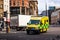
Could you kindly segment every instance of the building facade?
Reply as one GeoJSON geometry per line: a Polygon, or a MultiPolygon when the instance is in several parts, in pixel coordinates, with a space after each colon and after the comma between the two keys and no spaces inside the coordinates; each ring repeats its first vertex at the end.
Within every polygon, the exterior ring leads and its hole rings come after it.
{"type": "Polygon", "coordinates": [[[33,15],[37,16],[38,14],[38,1],[36,0],[29,0],[29,15],[33,15]]]}
{"type": "Polygon", "coordinates": [[[52,12],[51,17],[51,24],[60,24],[60,10],[55,10],[57,11],[52,12]]]}
{"type": "Polygon", "coordinates": [[[17,14],[25,15],[28,8],[29,8],[29,4],[28,0],[10,0],[10,9],[11,15],[19,15],[17,14]]]}
{"type": "MultiPolygon", "coordinates": [[[[4,5],[3,6],[4,6],[4,17],[7,19],[6,21],[9,21],[10,22],[10,0],[5,0],[3,2],[4,5]]],[[[4,20],[5,20],[5,19],[4,20]]]]}
{"type": "Polygon", "coordinates": [[[4,17],[3,16],[3,0],[0,0],[0,18],[4,17]]]}
{"type": "Polygon", "coordinates": [[[37,0],[34,1],[30,0],[10,0],[10,9],[11,15],[19,15],[17,14],[26,15],[35,15],[38,14],[38,6],[37,8],[38,4],[37,6],[37,0]],[[36,14],[34,14],[34,13],[35,13],[36,14]]]}

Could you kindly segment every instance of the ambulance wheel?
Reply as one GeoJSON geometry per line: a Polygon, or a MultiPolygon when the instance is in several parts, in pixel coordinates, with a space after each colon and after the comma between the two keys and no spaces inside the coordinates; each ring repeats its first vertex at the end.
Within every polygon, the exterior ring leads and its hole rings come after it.
{"type": "Polygon", "coordinates": [[[46,33],[47,31],[47,27],[45,32],[44,30],[43,32],[43,28],[42,30],[42,33],[46,33]]]}
{"type": "Polygon", "coordinates": [[[0,31],[2,31],[2,28],[0,28],[0,31]]]}
{"type": "Polygon", "coordinates": [[[32,33],[33,35],[33,31],[27,31],[27,34],[31,35],[32,33]]]}
{"type": "Polygon", "coordinates": [[[43,32],[47,32],[47,28],[46,27],[46,31],[43,32]]]}
{"type": "Polygon", "coordinates": [[[38,30],[34,32],[37,34],[40,34],[40,30],[38,30]]]}

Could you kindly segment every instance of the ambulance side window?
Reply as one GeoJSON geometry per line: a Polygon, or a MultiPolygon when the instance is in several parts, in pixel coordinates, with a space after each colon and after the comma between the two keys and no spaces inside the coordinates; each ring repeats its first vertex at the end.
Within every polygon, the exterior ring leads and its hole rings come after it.
{"type": "Polygon", "coordinates": [[[40,23],[41,26],[43,24],[41,20],[40,23]]]}
{"type": "Polygon", "coordinates": [[[48,23],[48,20],[47,21],[48,23]]]}
{"type": "Polygon", "coordinates": [[[46,20],[44,20],[44,24],[46,24],[46,20]]]}
{"type": "Polygon", "coordinates": [[[45,25],[47,21],[48,23],[48,20],[45,20],[44,23],[45,25]]]}

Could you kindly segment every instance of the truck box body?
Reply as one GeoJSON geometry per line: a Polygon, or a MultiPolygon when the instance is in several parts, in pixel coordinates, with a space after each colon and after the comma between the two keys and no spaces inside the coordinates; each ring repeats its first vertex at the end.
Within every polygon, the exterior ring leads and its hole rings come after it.
{"type": "Polygon", "coordinates": [[[29,15],[20,15],[12,17],[11,18],[10,26],[17,29],[18,30],[23,28],[27,26],[27,24],[29,21],[31,16],[29,15]]]}
{"type": "Polygon", "coordinates": [[[27,15],[18,15],[18,25],[19,27],[23,27],[27,26],[27,24],[29,21],[31,16],[27,15]]]}
{"type": "Polygon", "coordinates": [[[16,28],[18,25],[18,16],[13,16],[15,17],[11,17],[10,21],[11,19],[10,24],[11,29],[12,28],[16,28]]]}

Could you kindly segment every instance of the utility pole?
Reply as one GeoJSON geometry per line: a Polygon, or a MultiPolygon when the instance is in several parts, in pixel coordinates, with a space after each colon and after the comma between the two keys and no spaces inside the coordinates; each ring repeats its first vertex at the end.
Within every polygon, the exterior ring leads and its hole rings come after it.
{"type": "Polygon", "coordinates": [[[46,0],[45,0],[45,4],[46,12],[46,16],[48,16],[47,4],[46,0]]]}

